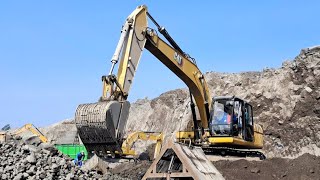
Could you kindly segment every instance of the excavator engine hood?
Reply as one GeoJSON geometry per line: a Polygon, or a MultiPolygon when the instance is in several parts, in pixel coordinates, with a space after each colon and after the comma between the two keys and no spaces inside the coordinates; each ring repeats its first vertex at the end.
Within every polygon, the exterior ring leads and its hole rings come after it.
{"type": "Polygon", "coordinates": [[[116,151],[121,152],[121,146],[123,137],[123,133],[127,120],[129,112],[130,104],[128,101],[103,101],[103,102],[83,104],[79,105],[76,111],[75,117],[75,121],[78,132],[82,142],[86,147],[90,154],[93,150],[96,153],[107,153],[106,151],[114,152],[116,151]]]}

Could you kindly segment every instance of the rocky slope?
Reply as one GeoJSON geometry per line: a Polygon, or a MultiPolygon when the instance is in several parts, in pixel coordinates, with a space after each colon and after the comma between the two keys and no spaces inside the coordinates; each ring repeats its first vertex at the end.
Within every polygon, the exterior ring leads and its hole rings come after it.
{"type": "MultiPolygon", "coordinates": [[[[292,61],[285,61],[280,69],[265,69],[261,72],[229,73],[223,73],[211,72],[204,74],[211,91],[211,95],[235,95],[248,101],[253,105],[255,118],[256,122],[262,125],[265,132],[265,146],[264,151],[268,157],[296,157],[306,152],[320,156],[320,86],[320,46],[301,50],[300,54],[292,61]]],[[[163,94],[153,100],[143,99],[132,104],[127,127],[128,132],[139,130],[162,131],[169,137],[172,132],[185,129],[191,125],[191,114],[189,106],[189,99],[187,89],[178,89],[163,94]]]]}

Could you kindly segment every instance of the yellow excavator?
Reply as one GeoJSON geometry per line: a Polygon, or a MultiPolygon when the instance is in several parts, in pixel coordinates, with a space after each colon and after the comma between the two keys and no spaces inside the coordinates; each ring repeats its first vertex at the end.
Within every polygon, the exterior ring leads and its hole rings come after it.
{"type": "Polygon", "coordinates": [[[40,130],[32,124],[26,124],[20,128],[13,133],[12,135],[14,136],[18,136],[23,133],[27,131],[28,131],[37,136],[42,141],[40,142],[47,143],[48,141],[48,140],[40,130]]]}
{"type": "Polygon", "coordinates": [[[25,124],[25,125],[18,129],[12,132],[0,132],[0,137],[1,141],[5,142],[6,141],[12,137],[22,136],[22,134],[26,132],[30,132],[38,137],[41,141],[41,142],[46,143],[48,142],[48,140],[42,133],[39,129],[32,124],[25,124]]]}
{"type": "Polygon", "coordinates": [[[262,155],[259,152],[251,149],[261,149],[263,146],[263,131],[260,125],[254,124],[252,106],[246,101],[234,96],[215,97],[211,99],[208,86],[203,75],[197,66],[195,59],[183,51],[169,34],[167,30],[158,24],[148,11],[146,6],[139,6],[130,14],[123,25],[120,38],[114,54],[111,60],[111,68],[108,75],[102,76],[103,92],[99,102],[79,105],[75,114],[75,122],[81,139],[88,151],[113,152],[123,153],[122,144],[125,141],[124,136],[124,130],[129,112],[130,104],[127,100],[129,93],[140,59],[143,50],[146,49],[150,52],[184,82],[189,89],[190,95],[190,104],[193,117],[193,131],[177,132],[176,137],[177,141],[191,144],[195,146],[201,146],[205,152],[211,153],[218,152],[222,154],[242,154],[246,155],[255,154],[262,155]],[[155,24],[157,30],[153,29],[148,26],[148,18],[155,24]],[[117,75],[114,74],[115,65],[119,62],[117,75]],[[165,41],[159,37],[159,32],[167,40],[165,41]],[[197,107],[200,117],[197,117],[196,108],[197,107]]]}
{"type": "MultiPolygon", "coordinates": [[[[151,132],[134,132],[130,134],[126,137],[126,139],[122,142],[121,151],[122,149],[121,154],[122,154],[126,156],[138,156],[134,148],[133,150],[133,147],[134,143],[138,140],[149,141],[156,141],[152,157],[149,158],[151,159],[155,159],[159,154],[161,150],[162,145],[164,138],[163,133],[151,132]]],[[[120,154],[119,152],[115,152],[116,154],[120,154]]]]}

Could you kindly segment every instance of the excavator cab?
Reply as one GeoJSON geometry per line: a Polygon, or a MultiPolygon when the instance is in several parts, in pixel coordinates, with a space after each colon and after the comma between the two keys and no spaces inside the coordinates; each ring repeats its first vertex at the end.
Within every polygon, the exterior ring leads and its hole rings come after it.
{"type": "Polygon", "coordinates": [[[210,113],[209,124],[209,134],[210,134],[207,138],[206,144],[203,148],[207,153],[214,154],[237,156],[244,156],[259,157],[261,160],[267,158],[260,151],[252,150],[250,149],[261,149],[263,146],[263,130],[261,126],[257,124],[254,124],[253,117],[253,112],[252,107],[249,103],[244,100],[234,96],[221,96],[219,97],[214,97],[212,100],[212,104],[210,113]]]}
{"type": "Polygon", "coordinates": [[[254,133],[253,116],[252,106],[247,102],[239,98],[232,96],[225,96],[221,97],[214,97],[212,102],[212,110],[210,114],[210,134],[213,136],[232,136],[239,137],[246,141],[253,141],[254,137],[254,133]]]}

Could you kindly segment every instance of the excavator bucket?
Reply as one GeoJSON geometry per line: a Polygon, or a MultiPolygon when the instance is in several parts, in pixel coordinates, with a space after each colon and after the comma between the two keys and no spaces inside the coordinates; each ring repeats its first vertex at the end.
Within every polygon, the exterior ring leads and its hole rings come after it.
{"type": "Polygon", "coordinates": [[[104,101],[102,102],[83,104],[79,105],[76,111],[75,117],[75,121],[78,132],[82,142],[85,146],[90,156],[93,152],[98,153],[107,154],[107,151],[114,153],[115,151],[122,152],[121,147],[123,136],[123,131],[126,124],[129,112],[130,104],[128,101],[104,101]]]}
{"type": "Polygon", "coordinates": [[[161,151],[160,155],[154,160],[152,164],[147,171],[142,180],[161,179],[183,179],[206,180],[223,180],[224,178],[221,174],[209,160],[208,160],[203,151],[200,147],[190,147],[178,143],[174,143],[171,139],[161,151]]]}

